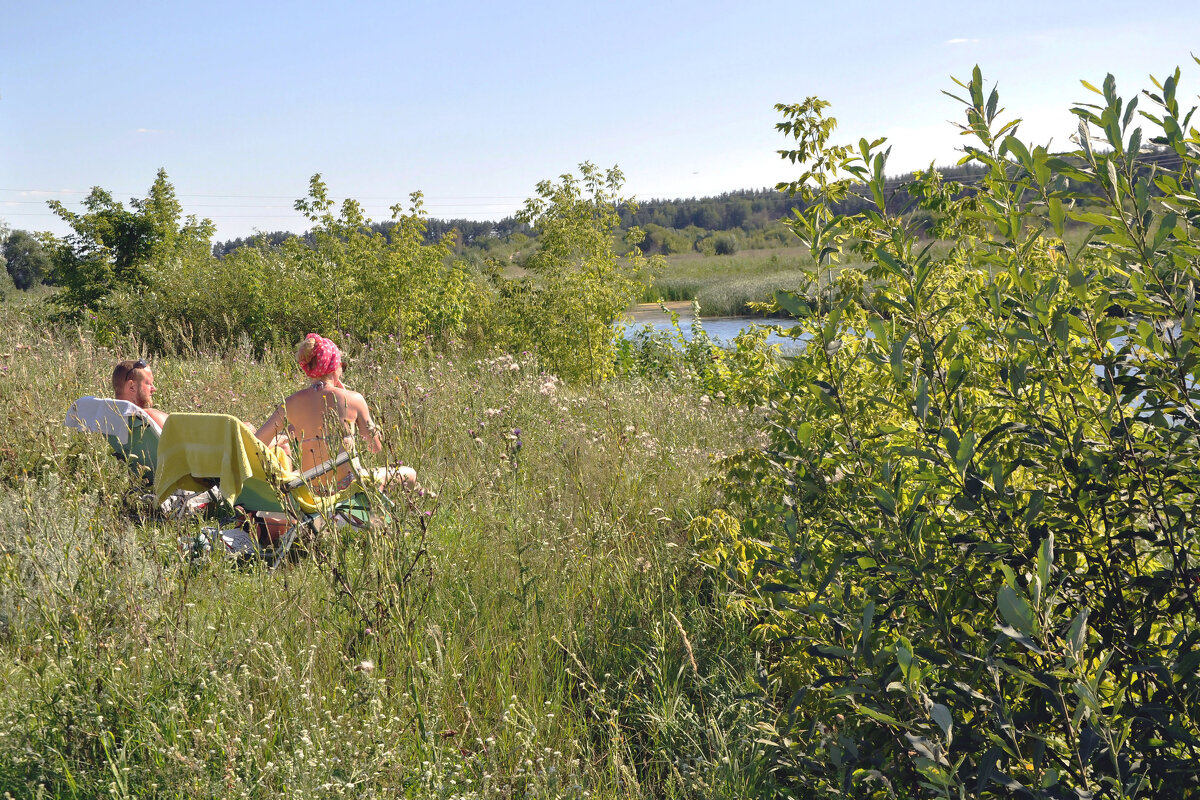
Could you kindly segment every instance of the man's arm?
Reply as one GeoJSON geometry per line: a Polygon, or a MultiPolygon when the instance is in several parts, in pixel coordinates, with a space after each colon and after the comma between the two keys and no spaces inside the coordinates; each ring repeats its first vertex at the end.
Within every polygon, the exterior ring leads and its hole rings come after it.
{"type": "Polygon", "coordinates": [[[164,425],[168,415],[166,412],[156,408],[144,408],[143,411],[152,419],[157,423],[160,428],[164,425]]]}

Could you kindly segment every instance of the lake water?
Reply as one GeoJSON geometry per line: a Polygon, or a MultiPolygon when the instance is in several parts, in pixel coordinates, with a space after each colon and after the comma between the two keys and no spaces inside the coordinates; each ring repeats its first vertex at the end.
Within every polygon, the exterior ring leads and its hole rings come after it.
{"type": "MultiPolygon", "coordinates": [[[[741,317],[725,317],[721,318],[701,318],[701,324],[705,332],[718,344],[729,346],[738,334],[753,327],[766,325],[770,322],[759,318],[741,317]]],[[[649,325],[655,333],[672,333],[673,329],[669,319],[662,317],[626,322],[625,337],[630,339],[639,330],[649,325]]],[[[784,349],[797,349],[797,341],[771,332],[768,336],[768,343],[778,344],[784,349]]],[[[680,318],[680,326],[686,340],[692,339],[690,318],[680,318]]]]}

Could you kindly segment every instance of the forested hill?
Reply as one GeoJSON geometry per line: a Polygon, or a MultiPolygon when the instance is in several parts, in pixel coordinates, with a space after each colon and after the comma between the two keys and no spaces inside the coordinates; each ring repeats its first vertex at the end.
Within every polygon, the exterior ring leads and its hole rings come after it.
{"type": "MultiPolygon", "coordinates": [[[[671,253],[698,250],[778,246],[791,241],[787,231],[778,221],[790,215],[797,201],[778,189],[766,187],[733,191],[712,197],[677,199],[638,199],[635,207],[621,209],[622,228],[641,227],[647,234],[643,248],[649,252],[671,253]]],[[[495,242],[509,242],[515,234],[529,238],[534,232],[514,217],[506,217],[498,221],[455,219],[428,219],[426,234],[427,241],[437,240],[451,231],[457,231],[458,250],[484,248],[495,242]]],[[[248,244],[256,238],[267,244],[278,244],[295,234],[285,232],[272,232],[216,243],[213,253],[219,257],[248,244]]],[[[983,171],[977,164],[937,168],[946,180],[969,181],[983,171]]],[[[888,181],[898,187],[913,178],[912,172],[888,181]]],[[[372,227],[386,234],[391,223],[379,222],[372,227]]]]}

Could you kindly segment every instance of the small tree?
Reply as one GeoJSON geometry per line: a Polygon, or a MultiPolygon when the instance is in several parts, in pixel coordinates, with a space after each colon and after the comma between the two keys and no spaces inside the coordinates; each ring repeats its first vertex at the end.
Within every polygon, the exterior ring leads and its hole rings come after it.
{"type": "Polygon", "coordinates": [[[48,278],[50,273],[51,265],[50,257],[37,238],[25,231],[14,231],[4,240],[3,253],[7,271],[17,289],[26,290],[48,278]]]}
{"type": "Polygon", "coordinates": [[[735,254],[737,251],[737,241],[732,235],[722,234],[714,238],[713,247],[714,255],[726,256],[735,254]]]}
{"type": "Polygon", "coordinates": [[[311,274],[311,288],[328,314],[328,327],[363,337],[391,333],[411,344],[429,340],[446,341],[462,334],[474,287],[461,260],[451,257],[455,234],[453,229],[431,244],[425,244],[426,222],[421,193],[413,193],[407,213],[399,203],[391,208],[393,216],[386,235],[365,216],[359,202],[348,198],[337,213],[319,173],[311,178],[309,196],[295,204],[313,223],[311,248],[293,248],[298,268],[311,274]]]}
{"type": "Polygon", "coordinates": [[[942,247],[920,239],[910,217],[888,206],[880,141],[834,148],[820,100],[783,108],[799,148],[785,152],[806,169],[790,187],[805,200],[791,225],[814,255],[814,280],[808,296],[778,295],[808,344],[776,374],[768,401],[768,446],[733,458],[723,488],[732,505],[697,524],[710,562],[772,647],[772,698],[782,706],[774,740],[782,769],[804,797],[1194,797],[1200,790],[1200,330],[1197,320],[1200,137],[1176,99],[1179,71],[1127,103],[1108,77],[1095,103],[1077,105],[1077,150],[1060,156],[1022,142],[977,69],[963,88],[965,158],[984,169],[973,193],[926,172],[909,187],[909,195],[935,216],[942,247]],[[851,245],[871,264],[868,286],[858,270],[826,274],[851,245]],[[834,208],[853,188],[864,181],[866,210],[844,215],[834,208]],[[1175,158],[1151,163],[1148,143],[1165,147],[1175,158]],[[1138,117],[1139,98],[1152,108],[1138,117]]]}
{"type": "Polygon", "coordinates": [[[60,201],[49,201],[49,207],[73,229],[52,254],[53,281],[64,288],[53,300],[66,316],[77,316],[86,310],[98,310],[114,290],[120,288],[139,289],[147,284],[145,265],[154,257],[188,256],[211,251],[212,223],[206,219],[199,222],[193,215],[181,222],[182,211],[165,171],[160,169],[146,199],[132,201],[133,210],[127,209],[108,192],[96,186],[84,200],[85,213],[70,212],[60,201]]]}
{"type": "Polygon", "coordinates": [[[612,374],[615,361],[615,322],[637,295],[648,274],[661,263],[661,259],[646,259],[637,245],[643,236],[636,227],[626,235],[634,247],[623,260],[616,255],[613,237],[620,223],[619,208],[630,201],[618,196],[624,177],[616,166],[604,172],[587,162],[580,165],[580,177],[565,173],[558,183],[543,181],[537,185],[538,196],[528,200],[518,219],[537,229],[539,248],[524,264],[533,276],[505,289],[510,327],[517,347],[536,350],[545,367],[566,378],[599,382],[612,374]]]}

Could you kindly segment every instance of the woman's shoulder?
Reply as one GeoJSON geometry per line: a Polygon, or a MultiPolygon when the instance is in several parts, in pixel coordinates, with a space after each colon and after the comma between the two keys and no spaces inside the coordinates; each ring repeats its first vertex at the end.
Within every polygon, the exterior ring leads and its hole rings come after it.
{"type": "Polygon", "coordinates": [[[361,393],[351,389],[342,387],[344,388],[337,389],[348,401],[356,403],[365,403],[365,398],[361,393]]]}
{"type": "Polygon", "coordinates": [[[363,395],[358,392],[343,386],[334,386],[330,385],[325,387],[321,394],[327,398],[331,397],[348,406],[356,406],[365,402],[363,395]]]}

